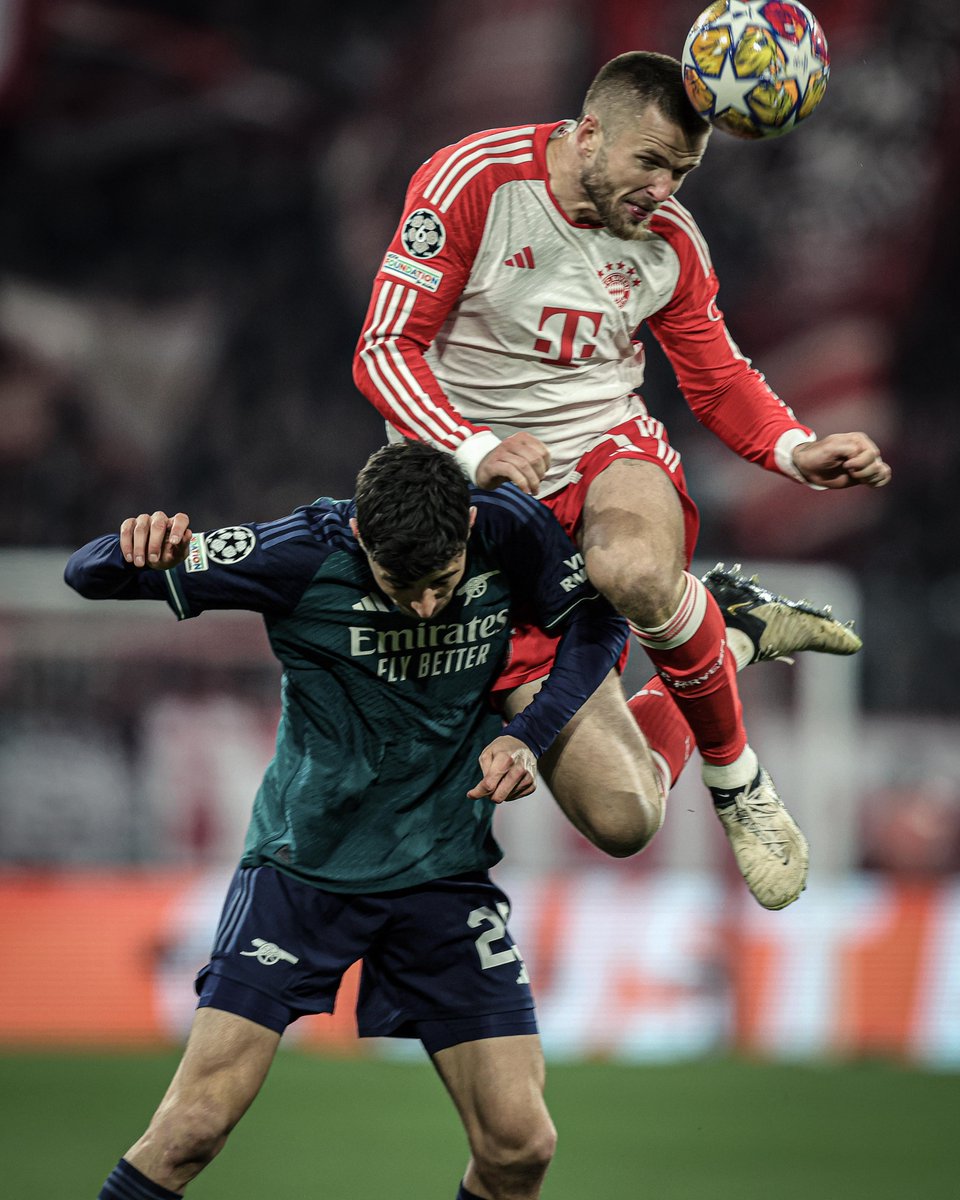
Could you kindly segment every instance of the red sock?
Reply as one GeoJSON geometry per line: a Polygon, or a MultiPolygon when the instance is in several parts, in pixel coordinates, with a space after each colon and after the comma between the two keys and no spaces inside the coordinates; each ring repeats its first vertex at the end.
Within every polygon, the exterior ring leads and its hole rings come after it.
{"type": "Polygon", "coordinates": [[[692,755],[695,744],[692,732],[675,702],[658,676],[653,676],[644,687],[628,700],[628,706],[646,739],[659,774],[664,795],[669,792],[692,755]]]}
{"type": "Polygon", "coordinates": [[[652,747],[668,762],[686,762],[681,739],[692,733],[704,762],[727,764],[738,758],[747,744],[736,677],[736,661],[726,645],[724,618],[715,600],[698,579],[685,572],[685,589],[676,613],[658,629],[633,629],[659,674],[653,688],[668,693],[663,699],[631,706],[652,747]],[[669,703],[671,699],[677,703],[679,722],[653,712],[653,706],[669,703]],[[652,738],[645,722],[649,719],[657,731],[652,738]]]}

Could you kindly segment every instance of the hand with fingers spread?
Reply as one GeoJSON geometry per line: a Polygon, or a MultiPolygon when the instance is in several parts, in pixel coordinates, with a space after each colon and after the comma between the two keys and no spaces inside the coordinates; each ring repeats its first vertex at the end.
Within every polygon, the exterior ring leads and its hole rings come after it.
{"type": "Polygon", "coordinates": [[[540,483],[549,468],[551,459],[549,450],[539,439],[526,432],[520,432],[507,437],[481,460],[476,475],[477,484],[483,488],[492,489],[505,482],[512,482],[527,494],[537,495],[540,483]]]}
{"type": "Polygon", "coordinates": [[[535,790],[538,766],[536,757],[525,743],[511,736],[505,735],[497,738],[486,747],[478,758],[483,775],[481,781],[466,794],[471,799],[487,797],[496,803],[513,800],[529,795],[535,790]]]}
{"type": "Polygon", "coordinates": [[[882,459],[878,446],[862,431],[843,434],[832,434],[816,441],[801,444],[793,452],[793,463],[808,482],[830,489],[840,489],[860,485],[876,488],[884,486],[892,477],[891,467],[882,459]]]}
{"type": "Polygon", "coordinates": [[[187,514],[181,512],[172,517],[159,510],[151,514],[142,513],[138,516],[125,519],[120,526],[120,545],[125,561],[141,568],[146,567],[157,570],[169,570],[183,562],[187,556],[192,535],[187,514]]]}

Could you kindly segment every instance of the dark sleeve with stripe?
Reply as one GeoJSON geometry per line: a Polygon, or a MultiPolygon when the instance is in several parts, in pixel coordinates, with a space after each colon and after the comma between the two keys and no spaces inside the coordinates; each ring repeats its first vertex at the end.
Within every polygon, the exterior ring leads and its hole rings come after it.
{"type": "Polygon", "coordinates": [[[187,561],[169,572],[135,567],[123,560],[117,534],[96,539],[73,554],[65,567],[65,582],[87,599],[166,600],[179,620],[195,616],[208,609],[243,609],[275,617],[292,612],[326,556],[350,538],[341,504],[330,502],[304,508],[278,521],[240,525],[194,535],[187,561]]]}
{"type": "Polygon", "coordinates": [[[580,554],[548,509],[509,484],[492,492],[477,494],[479,526],[481,512],[488,511],[482,527],[487,531],[495,530],[498,553],[521,616],[560,636],[555,661],[546,682],[529,706],[509,722],[503,731],[524,741],[539,757],[607,675],[622,653],[628,632],[626,623],[588,581],[580,554]]]}
{"type": "Polygon", "coordinates": [[[538,757],[547,750],[561,730],[602,682],[616,663],[623,650],[627,635],[627,626],[603,598],[584,602],[573,612],[561,636],[555,660],[548,679],[529,705],[506,725],[503,732],[523,740],[538,757]]]}

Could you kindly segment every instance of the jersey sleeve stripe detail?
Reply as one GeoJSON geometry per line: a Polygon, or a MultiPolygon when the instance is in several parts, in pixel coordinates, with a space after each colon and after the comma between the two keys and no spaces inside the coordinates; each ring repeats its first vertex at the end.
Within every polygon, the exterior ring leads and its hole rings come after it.
{"type": "Polygon", "coordinates": [[[507,156],[487,158],[475,164],[471,169],[460,176],[455,185],[446,195],[444,199],[438,206],[441,213],[445,213],[462,190],[475,176],[488,167],[503,163],[523,163],[533,161],[533,154],[531,150],[525,153],[507,156]]]}
{"type": "Polygon", "coordinates": [[[496,508],[501,508],[513,513],[526,522],[545,524],[554,519],[547,508],[539,501],[528,497],[519,490],[515,493],[507,488],[502,486],[493,491],[480,493],[475,497],[474,501],[496,508]]]}
{"type": "Polygon", "coordinates": [[[279,544],[299,537],[310,536],[311,531],[309,522],[303,513],[294,513],[287,517],[261,525],[259,529],[259,539],[262,549],[268,549],[279,544]]]}
{"type": "Polygon", "coordinates": [[[688,210],[674,200],[665,201],[657,210],[656,215],[669,221],[681,229],[686,233],[699,258],[705,277],[710,275],[712,268],[712,263],[706,241],[688,210]]]}
{"type": "Polygon", "coordinates": [[[413,429],[421,440],[437,441],[449,448],[456,447],[464,438],[449,428],[451,423],[420,386],[406,364],[394,338],[382,340],[362,353],[372,380],[391,410],[413,429]]]}
{"type": "MultiPolygon", "coordinates": [[[[455,445],[448,432],[429,419],[428,414],[406,404],[399,398],[404,395],[404,390],[391,365],[391,349],[395,348],[388,340],[361,352],[361,356],[367,368],[371,381],[395,417],[390,423],[408,427],[419,440],[434,443],[439,443],[448,448],[455,445]]],[[[413,399],[407,395],[408,402],[413,399]]]]}
{"type": "Polygon", "coordinates": [[[426,186],[423,192],[423,197],[433,203],[439,203],[444,190],[455,176],[467,163],[471,162],[480,154],[486,153],[492,150],[501,152],[507,148],[514,149],[522,144],[518,139],[525,138],[525,143],[528,148],[532,148],[532,135],[535,131],[535,125],[498,131],[488,131],[471,137],[458,147],[440,167],[436,174],[426,186]],[[512,143],[505,147],[502,143],[512,143]]]}
{"type": "Polygon", "coordinates": [[[303,537],[308,531],[307,527],[292,530],[286,533],[261,540],[261,547],[266,550],[288,541],[303,537]]]}
{"type": "Polygon", "coordinates": [[[295,528],[309,529],[309,523],[305,515],[300,511],[274,521],[264,523],[260,525],[261,539],[268,537],[277,532],[295,528]]]}
{"type": "Polygon", "coordinates": [[[474,431],[468,427],[458,425],[453,417],[435,402],[421,386],[406,362],[397,344],[397,338],[401,336],[416,300],[416,292],[401,283],[384,282],[379,289],[373,319],[363,338],[364,344],[360,354],[374,385],[389,408],[422,440],[439,442],[447,448],[454,448],[474,431]]]}
{"type": "Polygon", "coordinates": [[[532,149],[532,142],[529,136],[500,145],[493,145],[489,143],[474,143],[462,148],[449,158],[442,169],[424,190],[424,198],[435,203],[440,203],[445,192],[451,185],[456,177],[479,159],[492,157],[494,152],[498,155],[505,155],[509,152],[526,151],[532,149]]]}
{"type": "Polygon", "coordinates": [[[164,572],[164,582],[169,595],[170,601],[178,620],[185,620],[189,615],[187,611],[182,597],[176,585],[176,581],[172,570],[168,570],[164,572]]]}
{"type": "Polygon", "coordinates": [[[349,549],[356,546],[356,542],[347,522],[347,517],[335,511],[331,511],[324,514],[312,527],[313,534],[332,548],[349,549]]]}
{"type": "Polygon", "coordinates": [[[599,593],[595,591],[594,592],[578,596],[560,613],[549,620],[544,622],[544,628],[549,630],[553,628],[561,622],[576,608],[585,602],[595,600],[599,598],[599,593]]]}
{"type": "Polygon", "coordinates": [[[353,535],[349,527],[345,527],[341,519],[334,514],[329,513],[316,522],[312,530],[313,536],[331,548],[343,548],[355,543],[353,535]]]}

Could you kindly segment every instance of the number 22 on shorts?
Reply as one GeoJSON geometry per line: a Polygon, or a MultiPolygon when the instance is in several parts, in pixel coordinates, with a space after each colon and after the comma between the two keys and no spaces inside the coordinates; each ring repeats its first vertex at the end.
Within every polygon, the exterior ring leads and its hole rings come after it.
{"type": "Polygon", "coordinates": [[[509,914],[509,906],[501,901],[497,906],[497,911],[485,906],[473,910],[468,916],[467,925],[474,930],[485,923],[490,926],[482,932],[476,940],[476,946],[482,969],[486,970],[515,961],[520,964],[520,971],[516,983],[529,983],[529,977],[519,948],[515,945],[503,950],[492,950],[491,943],[504,939],[506,931],[506,924],[509,914]]]}

